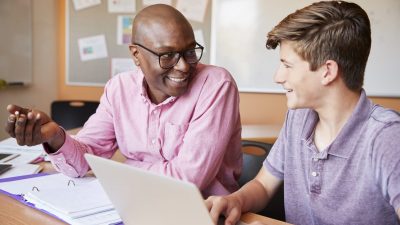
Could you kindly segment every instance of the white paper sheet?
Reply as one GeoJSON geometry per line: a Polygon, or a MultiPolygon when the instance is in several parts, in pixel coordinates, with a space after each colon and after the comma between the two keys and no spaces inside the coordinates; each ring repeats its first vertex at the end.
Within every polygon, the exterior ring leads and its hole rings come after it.
{"type": "Polygon", "coordinates": [[[98,36],[94,36],[83,38],[78,39],[78,42],[80,57],[82,61],[95,60],[93,59],[105,58],[108,56],[106,44],[105,35],[96,35],[98,36]]]}
{"type": "MultiPolygon", "coordinates": [[[[32,190],[33,186],[41,190],[51,189],[63,187],[68,187],[69,180],[72,180],[77,188],[79,186],[92,181],[96,179],[95,177],[71,178],[67,176],[60,173],[55,174],[25,179],[7,182],[0,182],[0,189],[16,195],[25,194],[32,190]]],[[[70,185],[72,185],[71,183],[70,181],[70,185]]]]}
{"type": "Polygon", "coordinates": [[[147,6],[155,4],[163,4],[172,5],[172,0],[143,0],[143,5],[147,6]]]}
{"type": "Polygon", "coordinates": [[[199,22],[203,22],[204,21],[204,17],[206,10],[208,2],[208,0],[178,0],[177,3],[176,8],[183,14],[184,14],[187,19],[199,22]]]}
{"type": "Polygon", "coordinates": [[[136,0],[108,0],[108,12],[111,13],[126,13],[135,12],[136,10],[136,0]]]}
{"type": "Polygon", "coordinates": [[[73,0],[73,3],[75,10],[79,10],[101,4],[101,0],[73,0]]]}
{"type": "Polygon", "coordinates": [[[41,167],[40,165],[32,164],[22,164],[14,166],[9,170],[0,175],[0,178],[5,178],[18,176],[34,174],[38,173],[41,169],[41,167]]]}
{"type": "Polygon", "coordinates": [[[11,160],[10,160],[6,162],[13,165],[13,166],[31,163],[33,161],[40,157],[44,157],[45,153],[42,145],[30,146],[32,147],[26,146],[22,146],[18,145],[15,138],[8,138],[1,141],[0,142],[0,152],[7,153],[11,153],[18,154],[19,156],[11,160]]]}
{"type": "Polygon", "coordinates": [[[136,69],[136,65],[134,64],[133,59],[129,58],[112,58],[111,67],[111,76],[115,76],[117,74],[122,72],[134,70],[136,69]]]}

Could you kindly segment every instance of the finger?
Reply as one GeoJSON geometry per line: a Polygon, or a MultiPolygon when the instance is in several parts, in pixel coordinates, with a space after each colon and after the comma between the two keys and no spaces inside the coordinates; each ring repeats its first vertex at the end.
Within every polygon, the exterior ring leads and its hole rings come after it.
{"type": "Polygon", "coordinates": [[[239,221],[241,214],[241,210],[237,207],[235,207],[230,210],[229,210],[225,216],[226,217],[225,221],[225,225],[231,225],[236,224],[237,221],[239,221]]]}
{"type": "Polygon", "coordinates": [[[32,141],[34,145],[35,145],[39,144],[43,142],[41,132],[41,118],[40,114],[37,114],[34,119],[35,119],[35,124],[33,128],[33,133],[32,135],[33,139],[32,141]]]}
{"type": "Polygon", "coordinates": [[[213,196],[211,196],[207,198],[204,202],[208,210],[209,212],[212,206],[213,196]]]}
{"type": "Polygon", "coordinates": [[[15,125],[15,134],[17,141],[18,144],[20,145],[24,145],[25,143],[25,131],[26,119],[26,115],[22,114],[17,117],[17,119],[15,125]]]}
{"type": "Polygon", "coordinates": [[[30,110],[26,108],[21,107],[16,105],[11,104],[7,106],[7,111],[11,114],[15,114],[16,111],[21,112],[19,113],[24,114],[26,115],[30,110]]]}
{"type": "Polygon", "coordinates": [[[220,216],[222,211],[225,209],[226,205],[226,200],[225,200],[221,197],[214,197],[212,203],[212,205],[209,211],[210,211],[210,215],[215,225],[216,224],[217,224],[219,217],[220,216]]]}
{"type": "Polygon", "coordinates": [[[33,129],[36,121],[35,118],[34,114],[32,112],[28,112],[27,116],[27,120],[25,130],[25,144],[29,146],[30,146],[34,145],[33,140],[33,129]]]}
{"type": "Polygon", "coordinates": [[[12,137],[15,138],[15,128],[16,116],[14,114],[10,114],[8,118],[6,124],[5,129],[8,134],[12,137]]]}

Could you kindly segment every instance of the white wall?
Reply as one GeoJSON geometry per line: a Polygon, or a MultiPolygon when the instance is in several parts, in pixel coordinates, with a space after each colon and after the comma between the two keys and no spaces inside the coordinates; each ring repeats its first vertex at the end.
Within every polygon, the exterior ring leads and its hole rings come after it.
{"type": "Polygon", "coordinates": [[[6,138],[8,136],[4,129],[8,114],[6,110],[6,106],[11,103],[39,109],[49,114],[51,100],[52,101],[57,98],[57,74],[58,70],[57,59],[58,48],[57,43],[57,25],[58,21],[57,10],[57,1],[51,0],[32,0],[33,10],[33,28],[32,32],[33,40],[33,63],[32,85],[25,87],[19,87],[0,89],[0,140],[6,138]]]}

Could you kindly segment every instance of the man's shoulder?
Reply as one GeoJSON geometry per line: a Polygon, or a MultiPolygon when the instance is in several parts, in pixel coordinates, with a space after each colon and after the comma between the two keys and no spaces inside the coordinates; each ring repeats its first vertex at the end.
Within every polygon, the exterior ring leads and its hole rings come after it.
{"type": "Polygon", "coordinates": [[[107,86],[127,86],[125,85],[131,86],[133,82],[134,83],[138,83],[143,80],[143,77],[138,69],[135,70],[122,72],[115,75],[107,82],[107,86]]]}
{"type": "Polygon", "coordinates": [[[385,108],[379,105],[375,105],[371,113],[371,114],[370,118],[373,120],[372,122],[382,123],[385,124],[400,123],[400,113],[396,111],[391,109],[385,108]]]}
{"type": "Polygon", "coordinates": [[[228,70],[222,67],[216,66],[215,65],[199,64],[197,67],[197,76],[202,77],[206,77],[208,81],[210,79],[214,81],[234,81],[233,77],[232,76],[228,70]]]}

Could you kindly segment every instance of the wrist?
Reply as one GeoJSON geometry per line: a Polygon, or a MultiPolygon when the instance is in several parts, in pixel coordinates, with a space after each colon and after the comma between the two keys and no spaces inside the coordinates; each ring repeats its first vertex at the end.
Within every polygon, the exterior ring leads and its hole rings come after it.
{"type": "Polygon", "coordinates": [[[59,127],[59,128],[57,132],[51,139],[44,143],[44,144],[47,148],[46,150],[50,152],[48,153],[54,153],[58,151],[61,148],[65,141],[65,133],[63,129],[59,127]]]}

